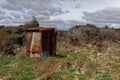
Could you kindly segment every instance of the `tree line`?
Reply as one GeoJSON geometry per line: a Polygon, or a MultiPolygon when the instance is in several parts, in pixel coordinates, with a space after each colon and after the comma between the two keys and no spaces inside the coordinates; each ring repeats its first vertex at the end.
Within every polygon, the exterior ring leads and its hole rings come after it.
{"type": "Polygon", "coordinates": [[[7,26],[2,26],[1,24],[0,29],[0,53],[3,55],[15,55],[14,50],[15,49],[18,47],[23,46],[25,46],[25,42],[26,30],[29,28],[35,27],[39,27],[39,23],[34,16],[32,20],[33,21],[27,22],[25,24],[17,26],[9,26],[5,27],[7,26]]]}

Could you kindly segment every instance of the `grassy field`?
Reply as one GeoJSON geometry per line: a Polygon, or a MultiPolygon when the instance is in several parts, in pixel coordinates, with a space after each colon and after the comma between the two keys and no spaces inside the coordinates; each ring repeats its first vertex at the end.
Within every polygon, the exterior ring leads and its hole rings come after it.
{"type": "Polygon", "coordinates": [[[25,49],[23,48],[15,50],[17,54],[16,56],[12,56],[0,57],[0,79],[7,80],[120,80],[120,52],[112,53],[97,53],[91,48],[82,49],[81,52],[75,53],[70,53],[64,52],[58,53],[56,57],[42,58],[30,58],[25,55],[25,49]]]}

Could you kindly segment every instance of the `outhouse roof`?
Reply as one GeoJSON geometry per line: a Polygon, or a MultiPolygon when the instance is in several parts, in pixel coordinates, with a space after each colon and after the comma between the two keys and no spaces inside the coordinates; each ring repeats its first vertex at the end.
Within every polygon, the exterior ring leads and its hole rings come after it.
{"type": "Polygon", "coordinates": [[[36,30],[41,31],[54,30],[56,28],[49,28],[41,27],[38,27],[34,28],[29,28],[28,31],[35,31],[36,30]]]}

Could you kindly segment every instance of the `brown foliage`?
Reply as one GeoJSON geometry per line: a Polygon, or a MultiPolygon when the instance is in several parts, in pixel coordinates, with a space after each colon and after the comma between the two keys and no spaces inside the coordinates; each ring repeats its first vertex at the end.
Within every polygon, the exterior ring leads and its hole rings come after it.
{"type": "Polygon", "coordinates": [[[13,45],[12,45],[10,40],[12,36],[9,34],[5,32],[1,31],[0,32],[0,52],[1,50],[3,55],[13,54],[13,49],[12,51],[13,47],[12,49],[13,45]]]}
{"type": "MultiPolygon", "coordinates": [[[[61,45],[62,47],[62,43],[70,44],[69,45],[68,47],[72,45],[73,46],[85,47],[89,44],[93,44],[92,45],[97,47],[98,51],[104,51],[110,46],[107,46],[111,44],[104,44],[104,42],[111,42],[118,43],[120,40],[120,35],[119,37],[120,33],[120,30],[118,29],[110,28],[107,26],[106,26],[102,28],[98,28],[94,25],[88,24],[84,25],[79,25],[75,26],[67,31],[63,33],[62,31],[61,34],[63,34],[59,36],[58,34],[58,41],[59,39],[58,43],[61,43],[60,47],[61,45]],[[64,39],[65,40],[60,40],[60,39],[64,39]]],[[[63,48],[65,49],[64,45],[63,48]]],[[[59,48],[59,44],[58,47],[59,48]]],[[[60,32],[59,33],[60,35],[60,32]]]]}
{"type": "Polygon", "coordinates": [[[25,46],[26,29],[30,28],[31,27],[39,27],[39,24],[35,17],[33,17],[33,20],[24,24],[25,25],[15,26],[10,26],[6,27],[4,26],[0,26],[0,50],[3,54],[7,55],[5,54],[14,54],[13,49],[14,51],[14,47],[16,47],[16,48],[21,46],[25,46]]]}

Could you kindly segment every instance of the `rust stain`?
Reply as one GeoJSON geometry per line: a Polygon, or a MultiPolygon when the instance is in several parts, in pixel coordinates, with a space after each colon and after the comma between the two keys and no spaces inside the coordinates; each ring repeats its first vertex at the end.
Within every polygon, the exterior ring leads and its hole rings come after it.
{"type": "Polygon", "coordinates": [[[27,55],[30,56],[30,50],[32,37],[32,33],[31,32],[27,32],[27,36],[26,41],[27,41],[26,46],[27,55]]]}

